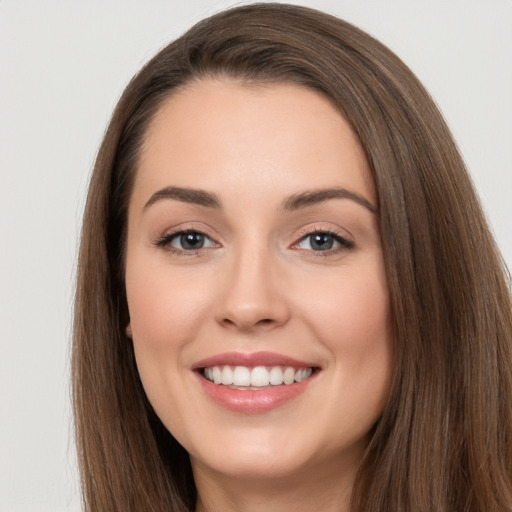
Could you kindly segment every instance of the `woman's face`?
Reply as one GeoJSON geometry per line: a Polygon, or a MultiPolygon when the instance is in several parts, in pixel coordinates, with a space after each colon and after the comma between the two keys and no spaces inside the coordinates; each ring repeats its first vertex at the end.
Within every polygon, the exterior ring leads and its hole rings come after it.
{"type": "Polygon", "coordinates": [[[173,94],[160,109],[148,129],[129,207],[126,278],[130,325],[138,368],[147,396],[164,425],[188,451],[196,474],[278,477],[328,468],[330,473],[354,469],[367,442],[369,431],[380,415],[388,394],[392,370],[392,338],[389,301],[378,227],[375,191],[366,158],[351,128],[329,101],[311,90],[292,84],[250,86],[226,79],[197,82],[173,94]]]}

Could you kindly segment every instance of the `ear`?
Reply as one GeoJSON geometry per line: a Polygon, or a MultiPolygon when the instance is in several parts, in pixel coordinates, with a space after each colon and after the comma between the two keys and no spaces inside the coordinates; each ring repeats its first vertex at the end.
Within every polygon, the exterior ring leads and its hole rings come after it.
{"type": "Polygon", "coordinates": [[[127,337],[131,339],[132,337],[132,332],[131,325],[130,321],[126,327],[126,328],[125,332],[127,337]]]}

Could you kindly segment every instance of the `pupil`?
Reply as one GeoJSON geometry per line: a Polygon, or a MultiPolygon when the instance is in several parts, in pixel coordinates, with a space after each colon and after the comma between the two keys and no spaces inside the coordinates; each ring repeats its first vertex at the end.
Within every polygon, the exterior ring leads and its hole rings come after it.
{"type": "Polygon", "coordinates": [[[183,249],[196,249],[201,248],[204,242],[204,235],[197,233],[186,233],[181,235],[180,240],[183,249]]]}
{"type": "Polygon", "coordinates": [[[311,245],[312,249],[317,250],[328,250],[332,248],[333,244],[333,239],[332,235],[326,234],[316,234],[312,236],[311,241],[311,245]]]}

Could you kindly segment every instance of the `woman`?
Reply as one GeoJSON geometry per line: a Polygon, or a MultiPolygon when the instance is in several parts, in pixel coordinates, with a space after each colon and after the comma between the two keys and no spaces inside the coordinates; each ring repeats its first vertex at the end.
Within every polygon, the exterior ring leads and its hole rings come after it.
{"type": "Polygon", "coordinates": [[[300,7],[266,4],[231,9],[201,22],[154,57],[132,81],[119,101],[99,153],[86,205],[78,274],[73,361],[76,428],[86,510],[264,510],[439,511],[511,510],[512,307],[502,264],[463,164],[444,121],[421,84],[395,55],[363,32],[326,14],[300,7]]]}

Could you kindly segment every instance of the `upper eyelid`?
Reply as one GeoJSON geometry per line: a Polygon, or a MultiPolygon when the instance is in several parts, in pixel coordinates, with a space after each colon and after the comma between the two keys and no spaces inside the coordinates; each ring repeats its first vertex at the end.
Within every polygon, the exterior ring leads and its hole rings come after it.
{"type": "Polygon", "coordinates": [[[314,235],[317,234],[325,234],[331,236],[339,241],[343,242],[347,244],[354,245],[354,242],[347,237],[344,236],[336,232],[323,230],[324,231],[313,231],[302,236],[297,239],[298,240],[291,245],[295,245],[301,242],[309,237],[314,235]]]}
{"type": "MultiPolygon", "coordinates": [[[[206,237],[219,246],[224,244],[219,240],[224,237],[212,234],[213,229],[208,226],[197,226],[192,223],[183,223],[166,230],[161,234],[155,234],[156,244],[161,243],[165,240],[169,241],[179,235],[189,233],[198,233],[206,237]]],[[[298,229],[290,246],[294,246],[307,237],[319,233],[323,233],[331,235],[351,244],[355,244],[354,236],[346,229],[342,229],[329,226],[321,226],[316,223],[315,224],[298,229]]]]}
{"type": "MultiPolygon", "coordinates": [[[[308,228],[299,231],[299,232],[296,236],[297,240],[300,240],[310,235],[321,233],[337,236],[344,239],[348,238],[337,230],[330,228],[314,227],[316,228],[308,228]]],[[[172,237],[183,234],[190,233],[198,233],[212,239],[213,241],[213,237],[209,234],[207,230],[202,229],[190,226],[192,227],[188,227],[173,229],[165,232],[161,237],[172,237]]]]}
{"type": "MultiPolygon", "coordinates": [[[[171,246],[171,242],[181,235],[189,233],[197,233],[202,235],[216,245],[220,246],[218,239],[210,234],[210,230],[203,227],[200,228],[189,223],[184,224],[184,223],[156,233],[152,236],[151,242],[155,247],[164,248],[171,246]]],[[[193,251],[185,251],[189,253],[193,251]]],[[[175,250],[180,251],[180,248],[175,250]]]]}
{"type": "Polygon", "coordinates": [[[168,232],[152,241],[152,245],[158,249],[161,249],[176,256],[197,256],[204,250],[208,250],[216,247],[220,247],[222,246],[207,234],[195,229],[178,229],[175,231],[168,232]],[[213,246],[204,247],[200,247],[196,249],[187,249],[173,246],[174,240],[187,233],[197,233],[203,236],[211,242],[212,242],[213,246]]]}
{"type": "Polygon", "coordinates": [[[203,224],[202,222],[200,226],[195,225],[193,222],[188,222],[186,223],[181,223],[175,226],[166,229],[162,231],[160,237],[174,236],[178,234],[186,233],[195,232],[199,233],[213,239],[216,237],[212,233],[214,230],[208,226],[203,224]]]}
{"type": "Polygon", "coordinates": [[[353,250],[357,245],[353,235],[346,230],[337,229],[333,227],[319,226],[317,224],[312,227],[306,227],[300,230],[295,241],[291,244],[291,248],[299,249],[297,246],[310,236],[317,234],[327,234],[334,237],[341,246],[335,249],[331,249],[323,251],[314,251],[307,249],[302,250],[307,251],[326,257],[330,254],[334,254],[344,250],[353,250]],[[348,234],[346,235],[339,231],[343,231],[348,234]]]}
{"type": "Polygon", "coordinates": [[[354,237],[350,231],[346,229],[342,229],[329,226],[321,226],[316,223],[310,226],[299,229],[297,235],[297,239],[301,239],[309,235],[320,233],[326,233],[337,236],[343,239],[349,239],[353,241],[354,237]]]}
{"type": "Polygon", "coordinates": [[[186,229],[178,229],[175,231],[171,231],[164,234],[161,238],[171,240],[179,236],[186,234],[192,233],[196,233],[201,235],[215,243],[220,244],[209,234],[203,230],[192,228],[188,228],[190,229],[184,228],[186,229]]]}

